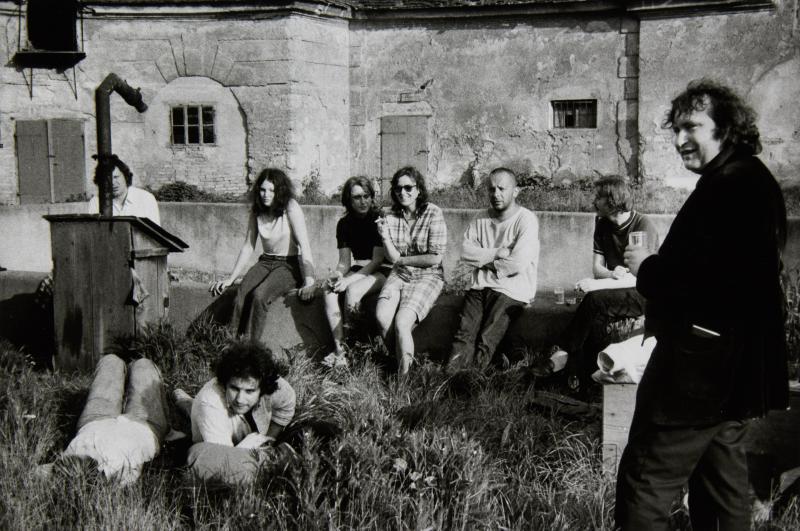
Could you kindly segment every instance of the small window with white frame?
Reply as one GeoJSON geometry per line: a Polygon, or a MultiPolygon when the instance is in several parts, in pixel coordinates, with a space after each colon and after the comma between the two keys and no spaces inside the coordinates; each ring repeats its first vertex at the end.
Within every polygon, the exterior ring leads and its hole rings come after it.
{"type": "Polygon", "coordinates": [[[591,99],[583,99],[581,100],[554,100],[551,102],[553,115],[553,128],[560,129],[597,128],[597,100],[591,99]]]}
{"type": "Polygon", "coordinates": [[[215,110],[213,106],[207,105],[190,105],[172,105],[170,114],[172,135],[171,140],[173,145],[199,145],[216,143],[215,120],[215,110]]]}

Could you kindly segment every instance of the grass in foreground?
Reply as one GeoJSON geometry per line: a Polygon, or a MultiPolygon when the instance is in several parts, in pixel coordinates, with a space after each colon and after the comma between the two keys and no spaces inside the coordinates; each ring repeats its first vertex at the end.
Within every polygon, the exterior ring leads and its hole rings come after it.
{"type": "MultiPolygon", "coordinates": [[[[91,377],[36,372],[20,353],[0,345],[0,501],[0,529],[82,528],[145,529],[224,528],[313,529],[611,529],[614,481],[600,472],[599,420],[568,422],[557,416],[543,416],[529,406],[534,390],[528,377],[517,370],[487,376],[469,372],[448,380],[428,361],[415,366],[409,379],[399,383],[372,361],[377,349],[358,344],[352,352],[357,360],[349,370],[330,372],[320,369],[301,354],[290,356],[291,372],[288,377],[298,394],[298,413],[286,434],[297,455],[274,455],[254,486],[235,489],[200,488],[185,480],[180,447],[169,447],[148,467],[137,485],[120,489],[80,467],[44,480],[32,473],[36,464],[52,461],[71,438],[91,377]]],[[[210,377],[209,365],[227,336],[223,329],[203,329],[203,334],[187,340],[165,327],[120,347],[121,354],[137,352],[159,363],[169,389],[178,384],[193,393],[210,377]]],[[[768,528],[798,528],[800,510],[794,504],[768,528]]],[[[175,428],[188,432],[188,421],[173,410],[175,428]]],[[[685,513],[676,513],[676,528],[685,527],[685,513]]]]}

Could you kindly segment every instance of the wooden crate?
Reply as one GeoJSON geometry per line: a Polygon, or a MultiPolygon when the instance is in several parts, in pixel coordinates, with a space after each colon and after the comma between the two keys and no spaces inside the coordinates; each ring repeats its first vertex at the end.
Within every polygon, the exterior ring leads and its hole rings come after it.
{"type": "Polygon", "coordinates": [[[603,388],[602,456],[603,460],[603,471],[616,475],[620,458],[628,440],[629,431],[635,405],[636,393],[639,385],[633,384],[605,384],[603,388]]]}
{"type": "Polygon", "coordinates": [[[189,246],[149,220],[128,216],[105,218],[95,215],[72,215],[49,215],[44,217],[50,222],[53,263],[53,292],[56,350],[53,364],[56,369],[68,371],[77,370],[91,371],[98,359],[105,353],[117,337],[140,333],[147,325],[161,322],[166,316],[169,303],[169,281],[167,271],[167,256],[169,252],[180,252],[189,246]],[[134,271],[149,296],[138,302],[132,299],[134,271]]]}

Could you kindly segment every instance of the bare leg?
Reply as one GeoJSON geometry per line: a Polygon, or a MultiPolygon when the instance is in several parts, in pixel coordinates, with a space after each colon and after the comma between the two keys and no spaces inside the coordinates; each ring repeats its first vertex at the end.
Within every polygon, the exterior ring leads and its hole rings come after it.
{"type": "Polygon", "coordinates": [[[326,289],[324,296],[325,312],[334,339],[336,355],[344,355],[343,342],[343,336],[342,317],[339,302],[339,294],[335,292],[326,289]]]}
{"type": "Polygon", "coordinates": [[[412,310],[405,308],[398,311],[395,317],[396,343],[397,348],[396,353],[398,361],[398,374],[405,375],[413,362],[414,356],[414,344],[412,331],[417,321],[417,314],[412,310]]]}
{"type": "Polygon", "coordinates": [[[385,339],[390,331],[400,299],[400,292],[396,290],[392,290],[387,293],[382,293],[376,305],[376,319],[378,323],[382,337],[385,339]]]}

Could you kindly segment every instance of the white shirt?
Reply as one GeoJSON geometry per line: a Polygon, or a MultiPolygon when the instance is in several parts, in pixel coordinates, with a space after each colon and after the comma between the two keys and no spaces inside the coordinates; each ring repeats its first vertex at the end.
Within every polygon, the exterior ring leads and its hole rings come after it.
{"type": "Polygon", "coordinates": [[[144,464],[154,458],[159,452],[159,440],[151,428],[144,422],[121,415],[111,418],[106,418],[90,422],[82,427],[62,455],[86,456],[94,460],[97,464],[100,471],[109,479],[116,479],[122,484],[128,484],[136,481],[140,475],[144,464]]]}
{"type": "MultiPolygon", "coordinates": [[[[130,185],[127,189],[127,194],[122,206],[118,206],[116,202],[113,202],[113,216],[133,216],[147,218],[160,225],[160,218],[158,205],[154,196],[148,191],[130,185]]],[[[87,212],[93,214],[99,213],[99,200],[98,196],[94,196],[89,200],[87,208],[87,212]]]]}
{"type": "MultiPolygon", "coordinates": [[[[214,378],[204,385],[193,400],[191,413],[192,433],[193,442],[210,442],[227,446],[235,446],[253,431],[244,416],[231,411],[227,404],[224,387],[214,378]]],[[[294,416],[296,401],[295,392],[286,380],[279,378],[277,390],[271,395],[262,395],[251,412],[259,433],[265,434],[271,422],[285,427],[294,416]]]]}
{"type": "Polygon", "coordinates": [[[523,207],[519,207],[517,212],[502,222],[489,215],[489,211],[484,211],[471,221],[464,234],[461,261],[476,268],[472,273],[472,281],[470,289],[480,289],[489,288],[520,302],[529,303],[534,297],[536,292],[539,250],[538,229],[538,219],[534,213],[523,207]],[[510,257],[502,259],[494,259],[499,248],[510,248],[510,257]],[[493,268],[483,267],[491,263],[493,268]]]}

